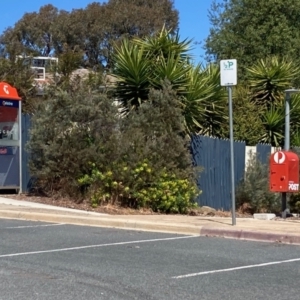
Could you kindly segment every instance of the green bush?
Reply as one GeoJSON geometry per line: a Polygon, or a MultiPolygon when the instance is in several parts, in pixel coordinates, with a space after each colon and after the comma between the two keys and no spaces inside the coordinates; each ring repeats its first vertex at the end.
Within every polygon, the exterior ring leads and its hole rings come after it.
{"type": "Polygon", "coordinates": [[[169,86],[165,86],[162,91],[150,91],[148,102],[142,104],[139,109],[131,112],[119,121],[119,130],[120,134],[118,142],[120,146],[118,154],[113,161],[108,164],[98,163],[91,164],[91,170],[78,179],[79,184],[84,187],[94,206],[104,203],[119,203],[126,206],[150,208],[155,211],[184,213],[187,209],[193,205],[192,201],[198,192],[195,183],[195,177],[189,146],[189,140],[184,131],[181,111],[177,105],[176,96],[169,86]]]}
{"type": "Polygon", "coordinates": [[[56,91],[51,98],[40,102],[37,113],[32,116],[32,126],[30,130],[30,140],[27,145],[27,148],[31,154],[30,170],[32,175],[37,179],[37,187],[48,193],[59,193],[60,195],[73,197],[77,199],[81,197],[81,188],[78,184],[77,179],[89,172],[90,168],[89,162],[97,161],[100,164],[106,165],[115,160],[117,154],[119,134],[116,130],[118,124],[117,107],[112,104],[112,100],[108,98],[105,94],[91,92],[84,86],[79,86],[75,93],[71,92],[56,91]]]}
{"type": "Polygon", "coordinates": [[[288,203],[289,204],[290,212],[299,214],[300,212],[300,193],[292,193],[290,196],[288,203]]]}
{"type": "Polygon", "coordinates": [[[103,172],[99,171],[95,164],[92,164],[92,170],[91,175],[85,175],[78,180],[80,185],[89,187],[89,194],[93,207],[110,202],[117,202],[137,208],[151,208],[154,212],[177,213],[186,213],[188,209],[194,206],[193,200],[197,195],[197,187],[187,179],[179,179],[173,174],[169,174],[164,170],[158,174],[153,174],[153,169],[146,160],[136,166],[133,170],[123,166],[121,172],[114,172],[115,169],[111,171],[103,172]]]}
{"type": "Polygon", "coordinates": [[[237,208],[251,213],[269,212],[276,213],[280,211],[280,195],[277,193],[273,193],[269,191],[269,170],[268,166],[261,163],[257,157],[257,156],[250,152],[250,157],[245,174],[243,181],[239,184],[236,190],[236,198],[237,208]]]}
{"type": "Polygon", "coordinates": [[[192,204],[192,200],[197,192],[195,181],[195,172],[192,163],[189,139],[184,130],[182,110],[179,106],[176,95],[167,83],[161,91],[151,90],[149,96],[149,100],[141,105],[139,109],[131,111],[126,117],[120,116],[118,109],[107,95],[78,86],[75,92],[55,92],[52,97],[40,104],[39,113],[33,116],[33,124],[28,148],[32,154],[31,165],[31,172],[37,179],[37,186],[44,191],[69,196],[77,200],[89,198],[93,206],[109,203],[133,207],[148,207],[156,211],[171,212],[185,212],[192,204]]]}

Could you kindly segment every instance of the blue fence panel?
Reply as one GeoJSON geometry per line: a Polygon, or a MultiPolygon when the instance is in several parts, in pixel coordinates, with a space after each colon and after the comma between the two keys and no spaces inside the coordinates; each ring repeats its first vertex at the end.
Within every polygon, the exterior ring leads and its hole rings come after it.
{"type": "Polygon", "coordinates": [[[269,157],[271,153],[271,145],[267,144],[257,144],[256,147],[257,158],[258,158],[260,162],[264,164],[268,164],[269,157]]]}
{"type": "Polygon", "coordinates": [[[22,118],[22,146],[21,144],[22,150],[22,181],[21,185],[23,194],[24,193],[29,192],[31,188],[32,178],[29,171],[29,163],[30,155],[26,150],[26,145],[29,140],[29,131],[31,127],[31,119],[30,115],[24,115],[23,113],[22,118]]]}
{"type": "MultiPolygon", "coordinates": [[[[197,185],[202,190],[202,194],[197,199],[198,204],[202,206],[209,206],[218,209],[231,210],[231,184],[230,161],[230,141],[204,136],[193,136],[191,143],[194,164],[203,168],[202,172],[197,177],[197,185]]],[[[245,142],[234,142],[234,150],[235,158],[234,156],[235,168],[235,180],[236,186],[244,176],[245,164],[245,142]]]]}

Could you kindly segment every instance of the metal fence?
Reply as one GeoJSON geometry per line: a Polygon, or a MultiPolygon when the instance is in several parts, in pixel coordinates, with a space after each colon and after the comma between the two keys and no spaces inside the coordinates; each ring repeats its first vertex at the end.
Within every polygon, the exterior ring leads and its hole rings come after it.
{"type": "MultiPolygon", "coordinates": [[[[202,206],[209,206],[217,209],[230,210],[231,206],[231,192],[230,159],[230,141],[221,139],[213,138],[205,136],[193,136],[191,146],[194,164],[197,166],[203,167],[203,169],[197,177],[197,185],[202,190],[202,194],[197,199],[198,204],[202,206]]],[[[245,164],[245,152],[246,146],[244,142],[234,142],[235,185],[237,185],[244,176],[245,164]]]]}
{"type": "MultiPolygon", "coordinates": [[[[230,162],[230,141],[228,140],[214,138],[206,136],[193,136],[191,142],[191,148],[194,165],[202,168],[197,177],[197,186],[201,189],[202,193],[196,200],[199,205],[212,207],[216,209],[231,210],[231,185],[230,162]]],[[[26,145],[29,139],[29,131],[31,127],[31,119],[29,115],[23,115],[22,118],[22,171],[22,192],[27,192],[31,190],[33,179],[30,174],[29,169],[30,154],[26,150],[26,145]]],[[[246,146],[244,142],[234,142],[234,149],[235,181],[236,187],[244,177],[246,160],[246,146]]],[[[258,157],[263,164],[267,163],[271,150],[271,145],[257,144],[256,149],[258,157]]]]}
{"type": "Polygon", "coordinates": [[[30,191],[31,188],[32,178],[29,171],[29,165],[30,155],[26,149],[26,145],[29,140],[29,131],[31,127],[31,120],[30,115],[27,115],[23,114],[21,119],[22,123],[22,145],[21,143],[22,151],[22,177],[21,188],[21,192],[26,192],[30,191]]]}
{"type": "Polygon", "coordinates": [[[272,149],[271,145],[267,144],[257,144],[256,147],[257,158],[259,159],[261,163],[266,164],[268,163],[269,157],[271,153],[271,149],[272,149]]]}

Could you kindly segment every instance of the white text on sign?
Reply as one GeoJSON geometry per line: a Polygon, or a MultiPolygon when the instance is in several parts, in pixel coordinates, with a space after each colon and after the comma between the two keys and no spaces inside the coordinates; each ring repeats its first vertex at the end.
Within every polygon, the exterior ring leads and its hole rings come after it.
{"type": "Polygon", "coordinates": [[[291,183],[289,183],[289,190],[292,191],[298,191],[299,189],[299,184],[291,183]]]}

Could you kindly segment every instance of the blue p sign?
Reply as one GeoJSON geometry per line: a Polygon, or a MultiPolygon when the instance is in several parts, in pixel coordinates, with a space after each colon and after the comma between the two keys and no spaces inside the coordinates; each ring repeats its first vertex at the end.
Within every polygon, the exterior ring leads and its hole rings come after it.
{"type": "Polygon", "coordinates": [[[226,62],[228,63],[224,63],[224,65],[226,69],[230,69],[233,65],[234,63],[231,61],[226,62]]]}

